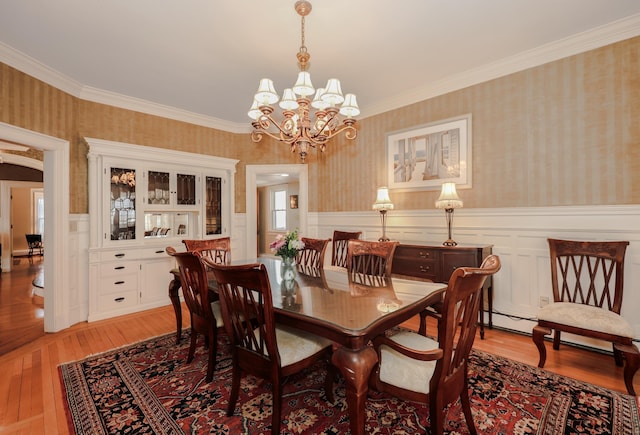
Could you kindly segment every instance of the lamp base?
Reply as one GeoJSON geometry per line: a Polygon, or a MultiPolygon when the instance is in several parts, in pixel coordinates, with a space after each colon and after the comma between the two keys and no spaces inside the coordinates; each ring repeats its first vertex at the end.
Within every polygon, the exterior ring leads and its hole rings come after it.
{"type": "Polygon", "coordinates": [[[444,242],[443,241],[443,246],[457,246],[457,242],[451,239],[449,239],[444,242]]]}

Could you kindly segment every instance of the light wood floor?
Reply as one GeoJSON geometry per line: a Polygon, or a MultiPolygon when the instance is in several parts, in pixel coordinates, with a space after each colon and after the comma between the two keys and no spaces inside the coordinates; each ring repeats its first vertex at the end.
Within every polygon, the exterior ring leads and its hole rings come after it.
{"type": "MultiPolygon", "coordinates": [[[[67,434],[68,430],[57,366],[62,363],[78,360],[90,355],[166,333],[175,331],[175,318],[171,306],[103,321],[88,323],[84,322],[54,334],[46,334],[25,345],[0,356],[0,434],[67,434]]],[[[615,366],[612,357],[599,353],[562,345],[560,352],[553,352],[548,343],[548,355],[546,369],[556,373],[593,383],[621,392],[626,392],[622,378],[622,369],[615,366]]],[[[529,336],[493,329],[486,332],[485,340],[475,339],[475,348],[533,365],[537,364],[537,352],[529,336]]],[[[188,320],[188,313],[183,306],[183,316],[186,327],[188,320]]],[[[412,320],[405,326],[417,327],[417,321],[412,320]]],[[[640,389],[640,376],[636,376],[636,389],[640,389]]],[[[428,328],[435,328],[431,323],[428,328]]]]}

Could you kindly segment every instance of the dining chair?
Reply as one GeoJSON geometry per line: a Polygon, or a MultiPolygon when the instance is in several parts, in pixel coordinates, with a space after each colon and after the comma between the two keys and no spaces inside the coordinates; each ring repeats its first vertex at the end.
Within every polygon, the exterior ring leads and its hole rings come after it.
{"type": "Polygon", "coordinates": [[[175,258],[179,269],[181,285],[185,302],[189,310],[191,319],[190,344],[187,363],[191,363],[194,357],[198,334],[203,334],[205,338],[205,343],[208,348],[208,362],[206,379],[207,383],[212,380],[216,362],[217,344],[217,338],[218,330],[223,327],[223,318],[220,306],[220,301],[211,301],[206,269],[197,251],[177,252],[172,248],[166,250],[175,258]]]}
{"type": "Polygon", "coordinates": [[[331,239],[318,239],[302,237],[301,240],[304,244],[304,248],[297,253],[296,260],[296,267],[298,271],[303,274],[315,277],[319,277],[321,273],[324,263],[325,251],[331,239]]]}
{"type": "Polygon", "coordinates": [[[393,256],[398,243],[397,241],[369,241],[350,239],[347,245],[347,266],[349,281],[357,283],[372,286],[384,286],[391,275],[393,256]]]}
{"type": "Polygon", "coordinates": [[[579,241],[548,239],[550,253],[553,302],[541,308],[538,312],[538,323],[533,329],[532,338],[539,352],[539,360],[538,367],[543,367],[546,360],[546,349],[543,338],[554,330],[553,349],[559,350],[561,331],[611,342],[616,365],[624,367],[623,375],[628,394],[635,395],[632,379],[640,366],[640,353],[633,341],[635,332],[631,324],[620,315],[622,304],[624,281],[624,261],[628,241],[579,241]]]}
{"type": "Polygon", "coordinates": [[[182,241],[188,251],[196,251],[200,253],[201,257],[208,258],[211,262],[219,264],[229,264],[231,261],[231,244],[230,237],[223,237],[225,238],[209,239],[202,240],[200,239],[186,239],[182,241]]]}
{"type": "Polygon", "coordinates": [[[272,388],[272,434],[280,433],[283,382],[286,377],[309,367],[321,359],[327,361],[327,374],[325,382],[325,393],[329,401],[333,403],[333,380],[336,372],[330,361],[332,350],[332,341],[285,325],[276,325],[270,283],[265,266],[258,264],[249,264],[236,266],[213,265],[213,269],[218,285],[225,327],[231,341],[232,365],[232,386],[228,404],[227,416],[233,415],[239,393],[241,378],[244,372],[270,381],[272,388]]]}
{"type": "Polygon", "coordinates": [[[373,389],[394,395],[404,400],[428,403],[432,434],[443,434],[446,408],[448,404],[460,398],[463,411],[470,434],[477,434],[472,416],[469,395],[468,374],[468,357],[475,338],[483,285],[488,276],[496,273],[501,267],[499,257],[490,254],[483,262],[480,268],[463,267],[455,270],[451,276],[444,296],[442,317],[438,330],[438,341],[415,332],[405,331],[389,336],[382,335],[374,338],[373,342],[379,361],[370,378],[370,384],[373,389]]]}
{"type": "Polygon", "coordinates": [[[361,235],[361,232],[348,232],[344,231],[334,230],[332,241],[332,256],[331,265],[346,268],[347,266],[347,246],[348,240],[355,239],[359,239],[361,235]]]}

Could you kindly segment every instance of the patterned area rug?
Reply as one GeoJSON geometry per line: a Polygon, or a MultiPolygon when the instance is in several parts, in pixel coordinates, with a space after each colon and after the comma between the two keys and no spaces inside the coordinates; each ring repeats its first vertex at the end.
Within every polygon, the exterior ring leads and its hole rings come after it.
{"type": "MultiPolygon", "coordinates": [[[[271,396],[266,382],[250,376],[243,377],[240,396],[234,416],[226,417],[226,410],[231,378],[229,347],[227,336],[221,333],[217,364],[213,382],[205,384],[206,352],[199,346],[192,364],[186,364],[189,339],[176,346],[174,335],[170,334],[59,367],[71,431],[80,434],[261,434],[270,432],[271,396]]],[[[537,368],[478,351],[472,351],[470,362],[470,379],[472,410],[478,432],[482,434],[640,434],[639,398],[621,394],[589,384],[558,376],[537,368]]],[[[289,434],[344,434],[349,432],[344,383],[341,377],[336,383],[334,404],[328,403],[322,386],[326,372],[325,365],[320,364],[287,380],[284,387],[282,432],[289,434]]],[[[429,433],[428,407],[399,400],[387,395],[371,392],[367,402],[366,432],[370,434],[402,434],[429,433]]],[[[446,430],[449,434],[468,434],[460,403],[449,406],[446,430]]]]}

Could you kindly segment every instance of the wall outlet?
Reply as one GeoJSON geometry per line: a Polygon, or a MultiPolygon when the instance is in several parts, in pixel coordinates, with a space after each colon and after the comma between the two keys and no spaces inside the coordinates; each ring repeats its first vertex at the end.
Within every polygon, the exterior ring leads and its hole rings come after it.
{"type": "Polygon", "coordinates": [[[544,296],[540,296],[539,301],[539,307],[541,308],[549,304],[549,297],[544,296]]]}

